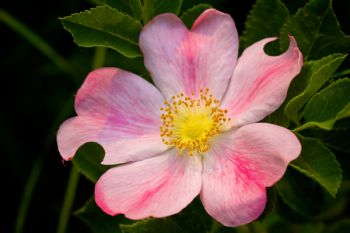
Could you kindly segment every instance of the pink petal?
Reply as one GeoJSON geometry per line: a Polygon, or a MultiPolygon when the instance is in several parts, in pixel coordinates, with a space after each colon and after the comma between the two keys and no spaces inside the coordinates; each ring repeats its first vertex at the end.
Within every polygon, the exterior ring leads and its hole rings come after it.
{"type": "Polygon", "coordinates": [[[141,219],[149,217],[165,217],[179,212],[185,207],[199,194],[201,186],[201,181],[202,163],[200,158],[196,156],[179,156],[175,149],[162,153],[161,155],[138,162],[119,166],[108,170],[98,181],[95,188],[95,201],[105,212],[111,215],[123,214],[130,219],[141,219]]]}
{"type": "Polygon", "coordinates": [[[301,148],[300,143],[293,133],[286,129],[275,125],[263,123],[258,123],[245,126],[235,130],[232,130],[222,135],[213,143],[212,148],[204,157],[203,178],[203,183],[201,193],[201,199],[207,212],[223,224],[227,226],[236,226],[248,223],[258,218],[263,211],[266,203],[266,198],[265,187],[271,186],[282,177],[290,161],[294,159],[300,154],[301,148]]]}
{"type": "Polygon", "coordinates": [[[224,98],[221,107],[229,110],[228,116],[231,117],[233,126],[238,126],[259,121],[277,109],[283,102],[287,94],[288,88],[293,78],[300,72],[303,62],[302,55],[298,48],[294,37],[290,36],[290,45],[287,51],[279,56],[270,56],[264,53],[264,47],[267,43],[276,39],[274,38],[268,38],[260,41],[247,48],[239,59],[227,92],[224,98]]]}
{"type": "Polygon", "coordinates": [[[64,159],[68,160],[72,158],[80,146],[87,142],[96,142],[102,145],[105,151],[104,164],[114,164],[140,160],[154,155],[163,151],[167,148],[161,140],[159,130],[159,126],[161,125],[159,108],[162,104],[163,98],[156,88],[141,78],[131,73],[113,68],[104,68],[91,72],[78,92],[75,100],[75,108],[78,116],[70,119],[63,123],[58,131],[57,140],[60,153],[64,159]]]}
{"type": "Polygon", "coordinates": [[[194,93],[198,93],[200,89],[209,88],[216,98],[221,98],[232,74],[237,59],[238,39],[236,28],[232,18],[228,15],[220,12],[213,9],[209,9],[199,16],[195,22],[191,30],[188,30],[179,18],[172,14],[163,14],[156,17],[143,28],[140,37],[140,47],[143,52],[145,64],[151,75],[155,83],[160,89],[163,94],[168,98],[173,95],[183,92],[187,95],[194,93]]]}

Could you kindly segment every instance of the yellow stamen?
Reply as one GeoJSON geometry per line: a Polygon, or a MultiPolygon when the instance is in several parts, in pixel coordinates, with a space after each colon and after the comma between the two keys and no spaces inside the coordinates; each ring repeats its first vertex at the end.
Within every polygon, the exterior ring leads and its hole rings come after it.
{"type": "Polygon", "coordinates": [[[202,153],[208,151],[210,147],[210,141],[212,137],[222,132],[224,126],[230,119],[226,117],[227,110],[219,109],[219,101],[211,95],[208,88],[204,90],[200,90],[199,96],[196,98],[193,92],[191,97],[186,96],[182,93],[172,96],[169,101],[164,102],[165,107],[159,108],[162,112],[161,116],[162,124],[160,128],[160,136],[162,137],[162,141],[167,145],[176,147],[182,155],[186,153],[191,156],[195,153],[202,153]]]}

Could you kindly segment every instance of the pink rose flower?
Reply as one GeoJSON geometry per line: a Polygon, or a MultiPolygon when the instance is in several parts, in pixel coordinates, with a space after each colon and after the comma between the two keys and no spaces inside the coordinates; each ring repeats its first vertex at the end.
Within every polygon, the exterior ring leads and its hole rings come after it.
{"type": "Polygon", "coordinates": [[[300,154],[301,146],[295,135],[287,129],[267,123],[256,123],[277,109],[285,99],[290,82],[300,71],[303,60],[294,38],[290,35],[290,45],[287,51],[278,56],[270,56],[264,53],[264,46],[277,38],[266,38],[248,47],[237,60],[238,38],[234,22],[229,15],[210,8],[199,16],[190,30],[174,14],[163,14],[156,17],[145,26],[140,35],[140,46],[144,56],[144,62],[152,77],[155,86],[136,75],[116,68],[104,68],[95,70],[90,73],[76,95],[75,106],[77,116],[67,120],[61,125],[57,137],[59,152],[65,160],[70,160],[81,145],[87,142],[96,142],[102,145],[105,151],[105,156],[102,164],[110,165],[123,164],[110,169],[100,177],[95,188],[95,201],[107,213],[111,215],[123,214],[130,219],[141,219],[149,217],[163,217],[176,214],[188,205],[198,194],[207,212],[225,226],[235,226],[245,224],[257,219],[264,209],[266,202],[266,187],[270,187],[282,177],[290,161],[294,160],[300,154]]]}

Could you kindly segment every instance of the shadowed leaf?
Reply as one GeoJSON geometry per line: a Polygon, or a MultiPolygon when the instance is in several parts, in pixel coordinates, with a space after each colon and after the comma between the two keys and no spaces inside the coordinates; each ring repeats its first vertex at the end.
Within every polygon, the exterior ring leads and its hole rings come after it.
{"type": "Polygon", "coordinates": [[[143,21],[145,24],[155,16],[164,13],[168,12],[171,13],[178,15],[180,11],[182,3],[182,0],[155,0],[144,0],[143,11],[143,21]]]}
{"type": "Polygon", "coordinates": [[[191,28],[193,24],[200,14],[201,14],[206,10],[210,8],[212,8],[212,6],[208,4],[199,4],[187,10],[182,14],[181,18],[185,25],[189,28],[191,28]]]}
{"type": "Polygon", "coordinates": [[[289,41],[285,35],[290,34],[296,38],[298,45],[302,52],[305,60],[315,60],[334,53],[348,53],[350,48],[350,36],[345,35],[342,31],[332,9],[332,0],[312,0],[303,7],[304,8],[299,9],[295,15],[291,17],[283,27],[281,33],[283,37],[281,41],[281,47],[284,48],[288,47],[289,41]]]}
{"type": "Polygon", "coordinates": [[[319,141],[315,139],[298,136],[302,146],[302,151],[300,156],[289,165],[309,177],[318,183],[334,197],[336,194],[341,182],[342,176],[342,171],[339,164],[336,159],[333,153],[319,141]]]}

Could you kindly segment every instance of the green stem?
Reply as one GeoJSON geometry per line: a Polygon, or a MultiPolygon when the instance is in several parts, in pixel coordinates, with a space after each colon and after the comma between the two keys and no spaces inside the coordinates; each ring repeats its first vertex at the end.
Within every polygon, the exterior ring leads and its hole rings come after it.
{"type": "Polygon", "coordinates": [[[39,158],[35,161],[25,185],[23,192],[23,194],[21,198],[16,220],[15,228],[14,233],[22,233],[24,228],[25,222],[28,212],[29,206],[31,201],[37,184],[40,177],[41,171],[42,173],[44,163],[49,149],[52,145],[56,136],[56,132],[59,124],[69,115],[71,114],[72,110],[72,101],[68,101],[53,123],[53,125],[49,131],[46,141],[42,150],[39,155],[39,158]]]}
{"type": "Polygon", "coordinates": [[[312,128],[314,126],[310,124],[305,123],[307,124],[304,124],[298,127],[293,129],[293,130],[291,131],[296,133],[302,131],[306,129],[312,128]]]}
{"type": "Polygon", "coordinates": [[[332,77],[332,78],[336,78],[348,75],[350,74],[350,69],[348,69],[335,73],[332,77]]]}
{"type": "Polygon", "coordinates": [[[74,201],[76,191],[80,175],[78,170],[74,164],[72,164],[71,170],[68,182],[64,200],[59,219],[56,233],[65,233],[71,213],[72,206],[74,201]]]}
{"type": "MultiPolygon", "coordinates": [[[[69,218],[71,214],[71,210],[73,203],[78,183],[79,177],[79,171],[77,167],[73,164],[72,165],[70,176],[68,180],[68,183],[64,200],[59,219],[56,233],[65,233],[66,231],[69,220],[69,218]]],[[[99,47],[98,46],[95,50],[95,54],[93,60],[93,65],[92,63],[93,68],[97,68],[103,66],[105,59],[105,55],[106,51],[105,48],[99,47]]]]}
{"type": "Polygon", "coordinates": [[[45,156],[40,156],[40,157],[34,164],[25,186],[24,189],[23,195],[21,199],[17,216],[15,227],[15,233],[19,233],[23,232],[23,230],[26,218],[28,211],[29,205],[31,201],[36,185],[42,171],[43,166],[45,158],[45,156]]]}
{"type": "Polygon", "coordinates": [[[30,43],[50,60],[59,68],[66,74],[70,76],[75,84],[79,84],[77,79],[78,75],[77,71],[61,56],[48,44],[39,36],[32,31],[18,20],[14,17],[5,11],[0,8],[0,22],[2,22],[11,29],[17,33],[25,39],[30,43]]]}
{"type": "Polygon", "coordinates": [[[106,48],[104,47],[98,47],[95,49],[95,53],[94,58],[92,64],[92,68],[95,69],[103,66],[105,59],[106,52],[106,48]]]}

